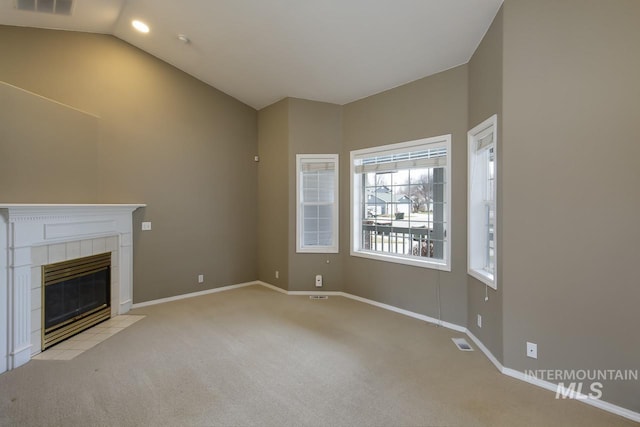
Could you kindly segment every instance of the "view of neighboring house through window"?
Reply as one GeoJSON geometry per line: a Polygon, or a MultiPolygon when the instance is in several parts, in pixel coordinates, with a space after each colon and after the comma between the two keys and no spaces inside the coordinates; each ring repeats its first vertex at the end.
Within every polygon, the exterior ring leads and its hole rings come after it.
{"type": "Polygon", "coordinates": [[[439,269],[450,270],[449,224],[450,212],[450,135],[442,136],[359,150],[351,152],[352,198],[352,255],[439,269]]]}
{"type": "Polygon", "coordinates": [[[468,273],[489,286],[496,288],[496,266],[497,262],[496,231],[496,178],[497,174],[496,161],[497,149],[496,145],[497,137],[497,116],[495,115],[468,132],[468,174],[469,178],[468,189],[468,273]]]}
{"type": "Polygon", "coordinates": [[[338,154],[320,155],[300,154],[296,156],[297,182],[297,252],[338,253],[338,154]]]}

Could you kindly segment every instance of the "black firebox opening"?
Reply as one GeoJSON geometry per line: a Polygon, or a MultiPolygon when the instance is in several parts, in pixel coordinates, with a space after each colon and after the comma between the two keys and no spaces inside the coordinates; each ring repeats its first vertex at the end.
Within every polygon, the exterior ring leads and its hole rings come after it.
{"type": "Polygon", "coordinates": [[[67,280],[54,284],[45,287],[45,314],[44,318],[45,328],[49,328],[91,311],[100,307],[109,306],[110,302],[110,267],[106,267],[100,270],[90,273],[83,276],[67,280]]]}

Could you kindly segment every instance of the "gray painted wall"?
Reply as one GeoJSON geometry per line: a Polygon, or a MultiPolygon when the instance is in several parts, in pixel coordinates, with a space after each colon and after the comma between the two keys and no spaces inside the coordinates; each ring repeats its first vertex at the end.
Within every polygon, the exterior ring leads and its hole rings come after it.
{"type": "MultiPolygon", "coordinates": [[[[296,253],[296,154],[339,154],[341,149],[341,125],[342,107],[334,104],[324,103],[292,98],[289,102],[289,149],[288,153],[289,187],[289,290],[318,290],[315,286],[315,274],[323,274],[323,287],[319,290],[328,291],[337,291],[343,289],[342,267],[342,259],[339,254],[324,254],[296,253]]],[[[341,232],[348,232],[345,224],[341,224],[341,232]]],[[[341,164],[348,160],[341,156],[340,160],[341,164]]],[[[341,175],[342,181],[349,176],[341,175]]],[[[341,253],[348,248],[341,247],[341,253]]],[[[349,207],[342,205],[342,210],[349,207]]]]}
{"type": "Polygon", "coordinates": [[[466,182],[467,67],[462,66],[344,106],[297,99],[286,99],[259,112],[259,141],[261,156],[259,180],[260,193],[260,279],[288,290],[315,290],[313,279],[316,274],[323,274],[326,283],[321,290],[341,290],[465,326],[467,317],[466,286],[466,182]],[[439,135],[452,133],[453,188],[452,272],[445,272],[354,257],[350,256],[349,226],[350,196],[349,156],[350,150],[439,135]],[[296,254],[295,249],[296,216],[295,197],[296,185],[295,156],[302,153],[340,153],[340,254],[296,254]],[[288,238],[288,276],[275,279],[272,270],[284,263],[282,244],[271,244],[276,237],[271,231],[288,238]],[[283,202],[283,173],[288,169],[288,206],[283,202]],[[287,233],[282,234],[283,220],[288,222],[287,233]]]}
{"type": "MultiPolygon", "coordinates": [[[[84,141],[85,132],[70,137],[69,130],[53,124],[34,146],[61,142],[46,135],[69,135],[68,144],[90,147],[78,154],[92,166],[92,172],[72,186],[65,185],[64,174],[31,167],[31,158],[23,158],[18,167],[30,169],[37,181],[11,180],[11,192],[0,193],[1,202],[146,203],[149,207],[134,214],[134,303],[257,279],[257,185],[257,166],[252,160],[257,151],[257,115],[255,110],[161,61],[111,36],[71,32],[0,26],[0,80],[100,117],[98,140],[84,141]],[[40,179],[58,184],[44,201],[39,183],[40,179]],[[139,230],[142,219],[152,221],[154,230],[142,234],[139,230]],[[197,274],[205,274],[205,284],[197,284],[197,274]]],[[[0,169],[17,167],[15,157],[1,156],[0,169]]],[[[0,115],[7,115],[16,105],[3,100],[0,104],[0,115]]]]}
{"type": "MultiPolygon", "coordinates": [[[[153,220],[154,230],[147,234],[136,232],[135,302],[259,278],[287,289],[312,289],[307,280],[323,264],[329,289],[337,289],[462,325],[467,325],[507,367],[515,369],[638,369],[640,350],[637,339],[640,293],[634,267],[640,264],[640,230],[637,226],[640,145],[636,142],[640,127],[637,113],[640,33],[640,3],[635,0],[543,0],[537,1],[507,0],[470,63],[341,107],[288,99],[259,112],[110,36],[0,27],[0,79],[99,116],[98,166],[95,174],[71,193],[59,192],[56,202],[145,202],[150,206],[135,215],[136,230],[143,219],[153,220]],[[453,133],[453,270],[447,273],[349,256],[349,154],[351,150],[448,133],[453,133]],[[499,204],[500,259],[499,290],[484,304],[484,288],[466,275],[466,131],[495,112],[501,113],[499,204]],[[329,152],[341,145],[341,254],[326,267],[321,256],[300,257],[291,252],[292,160],[298,150],[329,152]],[[539,359],[525,358],[526,340],[538,343],[539,359]],[[476,313],[484,314],[484,328],[474,328],[476,313]],[[195,284],[196,273],[206,274],[205,287],[195,284]],[[253,163],[259,141],[260,164],[253,163]],[[281,281],[272,276],[279,268],[281,281]]],[[[606,382],[602,399],[640,412],[638,382],[606,382]]],[[[28,182],[17,182],[10,189],[25,199],[4,200],[10,193],[0,195],[3,202],[35,202],[41,191],[28,182]]],[[[0,169],[12,167],[2,155],[0,169]]]]}
{"type": "Polygon", "coordinates": [[[97,202],[99,191],[97,171],[98,165],[98,147],[100,123],[99,118],[4,83],[0,82],[0,105],[10,108],[1,108],[0,121],[0,191],[3,201],[22,201],[37,200],[43,203],[57,203],[60,194],[71,195],[81,200],[97,202]]]}
{"type": "Polygon", "coordinates": [[[466,163],[467,97],[468,67],[464,65],[346,105],[343,114],[343,146],[342,157],[345,165],[341,188],[343,206],[341,220],[346,227],[349,223],[349,186],[348,161],[350,151],[367,147],[371,147],[452,133],[452,226],[450,230],[452,245],[452,272],[446,272],[349,256],[349,233],[344,231],[341,235],[345,290],[350,293],[436,318],[462,325],[467,324],[466,221],[466,163]],[[437,302],[440,291],[440,308],[437,302]]]}
{"type": "Polygon", "coordinates": [[[259,279],[287,290],[289,286],[289,177],[288,153],[289,139],[289,100],[285,99],[259,111],[258,116],[258,140],[260,161],[258,167],[258,188],[259,236],[258,240],[259,254],[259,279]],[[275,277],[275,271],[279,271],[279,278],[275,277]]]}
{"type": "Polygon", "coordinates": [[[315,290],[315,274],[323,274],[323,287],[318,290],[326,291],[343,290],[341,259],[339,254],[296,253],[296,154],[335,154],[341,151],[341,119],[342,107],[332,104],[292,98],[288,98],[259,111],[259,138],[260,160],[258,183],[259,189],[259,246],[260,280],[291,291],[315,290]],[[279,270],[279,278],[275,277],[275,270],[279,270]]]}
{"type": "MultiPolygon", "coordinates": [[[[497,165],[498,163],[497,204],[498,219],[502,217],[502,157],[501,153],[503,144],[501,128],[503,119],[502,108],[502,87],[503,13],[501,8],[488,31],[469,62],[469,101],[468,105],[469,119],[468,128],[471,129],[493,115],[498,113],[497,165]]],[[[468,275],[468,328],[491,352],[502,363],[503,346],[502,333],[503,328],[502,305],[503,292],[502,285],[502,221],[497,224],[498,249],[497,290],[488,287],[483,283],[468,275]],[[477,315],[482,315],[482,329],[477,326],[477,315]],[[485,301],[485,295],[490,299],[485,301]]]]}
{"type": "MultiPolygon", "coordinates": [[[[638,277],[640,230],[638,224],[640,176],[640,118],[638,104],[640,97],[640,24],[640,2],[633,0],[590,0],[540,1],[512,0],[504,3],[503,146],[502,158],[503,208],[502,216],[503,256],[504,364],[514,369],[640,369],[640,347],[638,337],[640,289],[638,277]],[[538,343],[538,360],[525,357],[526,340],[538,343]]],[[[617,381],[604,383],[603,399],[640,413],[640,383],[636,381],[617,381]]]]}

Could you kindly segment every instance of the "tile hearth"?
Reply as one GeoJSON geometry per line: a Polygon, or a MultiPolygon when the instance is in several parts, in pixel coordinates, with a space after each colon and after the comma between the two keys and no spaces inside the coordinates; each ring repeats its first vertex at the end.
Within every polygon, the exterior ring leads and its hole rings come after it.
{"type": "Polygon", "coordinates": [[[33,357],[34,360],[70,360],[81,354],[112,336],[137,322],[145,317],[144,315],[119,315],[95,326],[83,332],[60,343],[33,357]]]}

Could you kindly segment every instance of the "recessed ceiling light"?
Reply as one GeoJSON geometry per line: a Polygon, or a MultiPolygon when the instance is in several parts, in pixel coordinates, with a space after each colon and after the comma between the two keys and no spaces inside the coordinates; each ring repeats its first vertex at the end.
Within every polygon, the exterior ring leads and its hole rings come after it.
{"type": "Polygon", "coordinates": [[[149,31],[149,27],[144,22],[137,20],[133,20],[132,22],[132,26],[137,30],[140,32],[144,33],[148,33],[149,31]]]}
{"type": "Polygon", "coordinates": [[[187,36],[183,34],[179,34],[177,37],[177,39],[185,44],[190,44],[191,41],[190,40],[187,36]]]}

